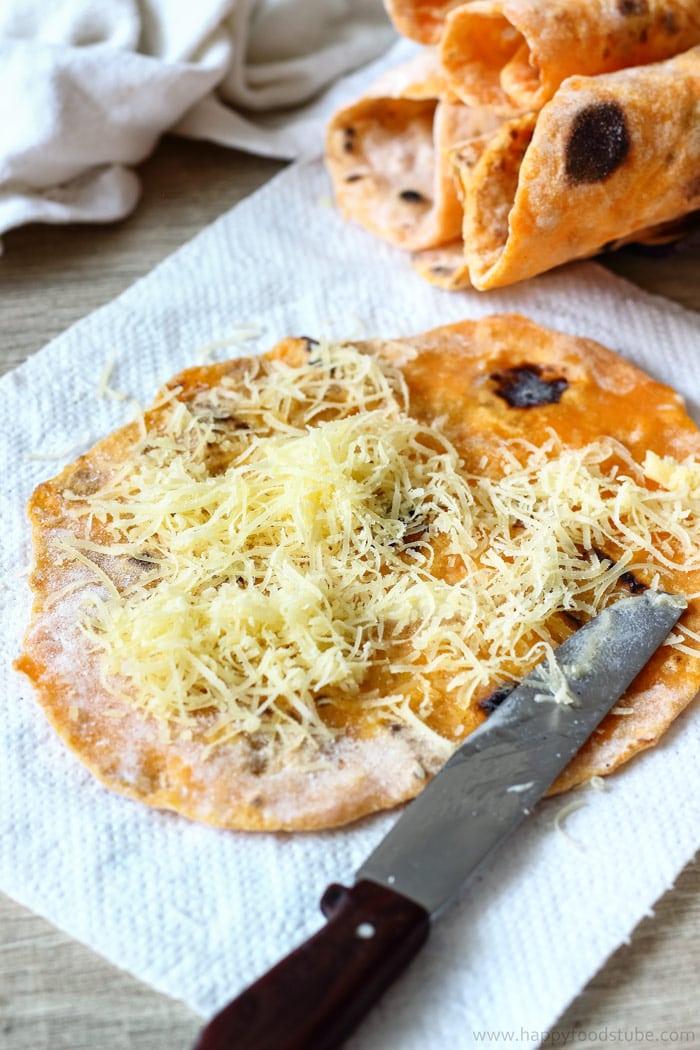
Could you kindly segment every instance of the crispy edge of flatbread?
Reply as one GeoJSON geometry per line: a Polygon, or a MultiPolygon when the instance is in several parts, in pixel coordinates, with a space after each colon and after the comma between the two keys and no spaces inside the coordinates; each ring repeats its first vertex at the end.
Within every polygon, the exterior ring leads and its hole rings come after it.
{"type": "MultiPolygon", "coordinates": [[[[244,744],[222,747],[203,760],[201,741],[163,740],[157,723],[111,695],[101,682],[97,660],[87,652],[76,619],[79,588],[95,586],[91,576],[74,565],[68,570],[54,564],[51,538],[67,526],[59,505],[62,487],[82,484],[88,494],[127,453],[138,437],[133,424],[111,434],[55,478],[38,487],[29,503],[35,549],[33,616],[16,666],[30,678],[47,718],[71,750],[109,789],[156,807],[174,810],[193,819],[221,827],[255,830],[306,830],[337,826],[413,798],[446,758],[454,743],[438,746],[408,730],[378,732],[373,737],[341,740],[315,771],[291,767],[267,776],[255,749],[244,744]],[[56,600],[57,593],[73,582],[78,589],[56,600]]],[[[460,448],[473,439],[480,456],[492,440],[543,436],[559,416],[562,441],[581,445],[600,436],[600,426],[590,427],[590,408],[613,421],[621,441],[635,430],[631,450],[638,459],[647,446],[661,454],[700,456],[700,433],[685,412],[679,396],[599,344],[546,329],[516,314],[445,326],[412,338],[359,344],[362,351],[390,356],[402,366],[419,419],[445,417],[443,426],[460,448]],[[486,396],[484,385],[493,371],[525,362],[553,365],[568,376],[573,394],[565,408],[550,404],[538,417],[509,409],[501,398],[486,396]],[[474,412],[464,413],[465,401],[473,399],[474,412]]],[[[627,716],[610,715],[552,788],[555,793],[611,771],[644,748],[652,746],[693,698],[700,684],[700,660],[663,649],[653,658],[620,703],[635,712],[627,716]]],[[[185,398],[214,385],[241,365],[230,363],[187,370],[169,383],[185,398]]],[[[304,340],[286,340],[269,353],[293,364],[304,354],[304,340]]],[[[693,630],[700,631],[700,602],[694,598],[683,618],[693,630]]],[[[690,583],[697,592],[700,579],[678,574],[677,586],[690,583]]]]}

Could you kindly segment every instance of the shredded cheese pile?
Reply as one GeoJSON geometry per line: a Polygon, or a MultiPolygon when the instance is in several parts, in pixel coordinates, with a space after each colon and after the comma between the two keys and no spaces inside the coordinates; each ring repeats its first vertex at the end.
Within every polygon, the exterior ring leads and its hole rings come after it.
{"type": "Polygon", "coordinates": [[[339,704],[356,703],[380,722],[400,721],[430,735],[431,714],[442,695],[464,712],[495,685],[528,671],[555,644],[557,614],[593,615],[610,600],[621,575],[634,569],[655,587],[663,583],[665,569],[700,569],[700,500],[687,487],[681,495],[647,483],[642,471],[614,441],[602,440],[580,449],[562,448],[555,436],[541,449],[523,442],[503,445],[500,477],[469,471],[439,427],[427,429],[408,414],[408,395],[399,369],[348,346],[311,346],[309,362],[300,368],[263,358],[186,403],[172,393],[124,466],[94,495],[64,494],[77,527],[60,541],[63,556],[93,567],[99,585],[85,590],[84,630],[100,660],[104,686],[182,736],[203,725],[212,746],[243,736],[287,749],[320,749],[340,731],[333,713],[339,704]]]}

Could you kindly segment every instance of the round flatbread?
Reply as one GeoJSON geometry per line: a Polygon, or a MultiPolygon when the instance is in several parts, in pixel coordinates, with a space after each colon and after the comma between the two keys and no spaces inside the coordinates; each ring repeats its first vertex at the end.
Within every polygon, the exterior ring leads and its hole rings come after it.
{"type": "MultiPolygon", "coordinates": [[[[700,435],[676,394],[602,347],[509,314],[443,327],[412,338],[330,346],[309,338],[287,339],[267,355],[189,369],[170,382],[141,420],[115,432],[34,492],[30,503],[35,555],[33,616],[17,666],[30,678],[47,717],[68,745],[105,785],[129,797],[222,827],[253,829],[309,829],[338,825],[412,798],[464,737],[486,718],[516,680],[604,604],[647,586],[693,595],[700,592],[700,435]]],[[[609,771],[658,739],[700,686],[700,602],[692,597],[672,645],[662,648],[554,787],[558,791],[609,771]]]]}

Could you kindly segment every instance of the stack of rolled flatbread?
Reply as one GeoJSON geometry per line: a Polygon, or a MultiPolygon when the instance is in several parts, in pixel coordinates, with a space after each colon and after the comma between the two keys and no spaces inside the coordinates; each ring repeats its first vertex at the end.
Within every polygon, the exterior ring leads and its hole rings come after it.
{"type": "Polygon", "coordinates": [[[386,0],[398,31],[424,45],[413,61],[389,73],[364,96],[335,115],[328,128],[327,161],[338,203],[344,214],[390,242],[413,253],[415,266],[429,281],[450,289],[471,286],[483,290],[510,284],[624,241],[653,241],[672,235],[681,219],[700,207],[700,0],[461,0],[386,0]]]}

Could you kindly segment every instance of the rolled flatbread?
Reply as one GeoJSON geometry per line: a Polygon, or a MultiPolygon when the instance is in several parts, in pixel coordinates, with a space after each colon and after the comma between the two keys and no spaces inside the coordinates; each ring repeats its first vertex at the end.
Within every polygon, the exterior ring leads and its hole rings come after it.
{"type": "Polygon", "coordinates": [[[336,200],[345,217],[355,221],[396,246],[411,251],[422,251],[460,237],[463,213],[450,154],[458,144],[473,137],[493,133],[501,119],[483,108],[466,107],[462,102],[452,100],[433,51],[426,51],[413,61],[390,72],[356,102],[336,113],[329,125],[327,139],[327,164],[332,178],[336,200]]]}
{"type": "Polygon", "coordinates": [[[544,6],[539,0],[477,0],[448,11],[441,39],[441,61],[454,92],[469,105],[490,105],[503,115],[542,108],[566,78],[575,74],[588,76],[665,60],[700,43],[700,6],[696,0],[554,0],[544,6]]]}
{"type": "Polygon", "coordinates": [[[454,151],[453,158],[465,198],[463,232],[465,264],[462,285],[467,283],[466,272],[475,288],[484,290],[525,279],[568,261],[594,254],[609,243],[681,217],[700,207],[700,46],[666,61],[595,77],[570,77],[540,112],[522,115],[504,123],[491,139],[474,140],[454,151]]]}

